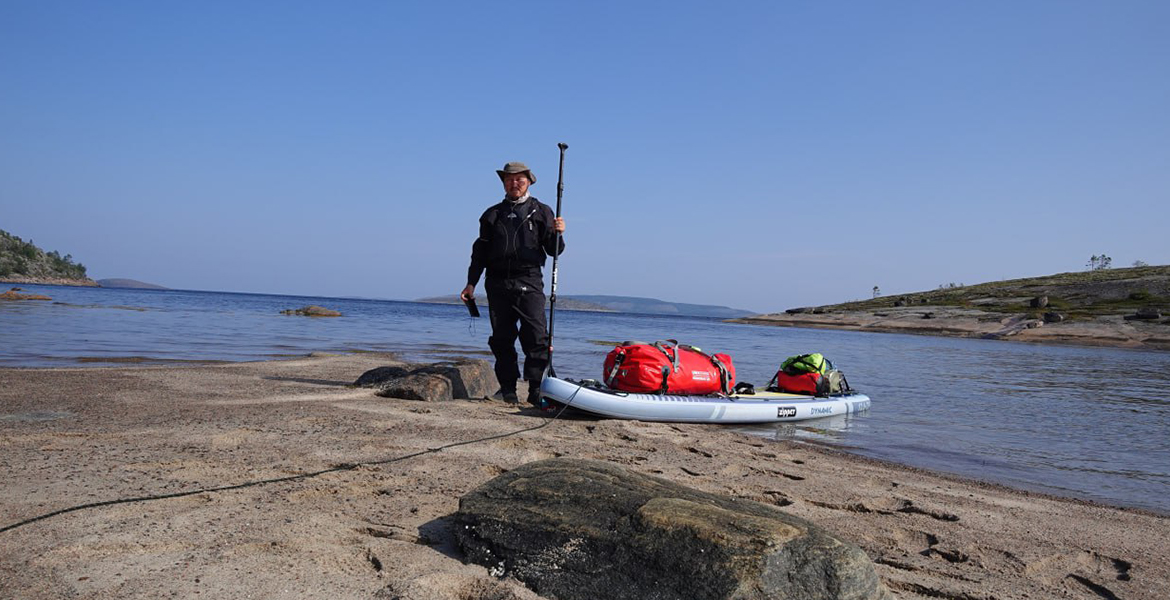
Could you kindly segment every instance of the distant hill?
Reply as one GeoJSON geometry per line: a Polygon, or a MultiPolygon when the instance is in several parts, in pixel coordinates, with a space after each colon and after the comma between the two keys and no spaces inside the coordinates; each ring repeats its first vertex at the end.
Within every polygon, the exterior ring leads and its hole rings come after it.
{"type": "Polygon", "coordinates": [[[0,282],[17,283],[34,283],[97,286],[96,282],[87,277],[85,266],[74,261],[71,255],[62,256],[55,250],[47,252],[36,246],[32,240],[25,241],[20,238],[0,229],[0,282]]]}
{"type": "Polygon", "coordinates": [[[107,278],[96,280],[101,287],[108,288],[121,288],[144,289],[166,290],[170,288],[150,283],[143,282],[132,279],[122,278],[107,278]]]}
{"type": "Polygon", "coordinates": [[[571,299],[600,305],[608,309],[618,312],[648,314],[691,316],[722,318],[734,318],[756,314],[751,311],[715,305],[692,304],[666,301],[652,298],[600,295],[572,295],[571,299]]]}
{"type": "MultiPolygon", "coordinates": [[[[558,296],[557,307],[561,309],[604,312],[615,312],[599,304],[584,302],[562,296],[558,296]]],[[[416,302],[445,304],[463,304],[460,298],[456,295],[432,297],[417,299],[416,302]]],[[[487,306],[486,294],[480,293],[476,297],[476,304],[482,306],[487,306]]]]}
{"type": "MultiPolygon", "coordinates": [[[[557,308],[579,310],[609,312],[725,318],[745,317],[756,313],[722,306],[678,303],[649,298],[621,296],[597,295],[574,295],[570,296],[558,296],[557,308]]],[[[418,299],[419,302],[462,304],[456,295],[418,299]]],[[[483,293],[477,296],[477,303],[486,304],[486,299],[483,293]]]]}

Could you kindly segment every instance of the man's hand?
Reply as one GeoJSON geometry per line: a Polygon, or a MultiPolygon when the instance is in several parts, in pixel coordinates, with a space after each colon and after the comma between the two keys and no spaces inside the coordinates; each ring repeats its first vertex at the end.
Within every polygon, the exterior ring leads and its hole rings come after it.
{"type": "Polygon", "coordinates": [[[565,222],[563,217],[556,217],[554,220],[554,229],[558,232],[563,234],[565,231],[565,222]]]}
{"type": "Polygon", "coordinates": [[[469,284],[464,288],[460,294],[460,299],[465,302],[472,300],[474,297],[474,292],[475,286],[469,284]]]}

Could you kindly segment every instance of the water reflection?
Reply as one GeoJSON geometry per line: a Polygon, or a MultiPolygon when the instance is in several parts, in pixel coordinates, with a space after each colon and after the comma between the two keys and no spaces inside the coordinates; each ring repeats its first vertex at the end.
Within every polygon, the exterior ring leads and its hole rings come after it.
{"type": "Polygon", "coordinates": [[[743,433],[779,441],[806,440],[839,443],[846,439],[846,433],[864,417],[865,412],[858,414],[838,415],[805,421],[768,424],[749,424],[734,426],[733,430],[743,433]]]}

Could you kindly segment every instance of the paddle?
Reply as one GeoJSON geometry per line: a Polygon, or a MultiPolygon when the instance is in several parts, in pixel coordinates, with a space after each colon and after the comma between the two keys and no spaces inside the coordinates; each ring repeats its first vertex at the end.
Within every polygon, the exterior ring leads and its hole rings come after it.
{"type": "MultiPolygon", "coordinates": [[[[558,258],[560,253],[561,233],[558,229],[556,233],[551,280],[550,301],[548,331],[548,365],[545,376],[556,376],[552,361],[553,349],[553,336],[557,285],[558,281],[558,258]]],[[[563,181],[565,152],[568,145],[562,142],[557,144],[560,151],[558,183],[557,188],[556,218],[560,218],[564,185],[563,181]]]]}

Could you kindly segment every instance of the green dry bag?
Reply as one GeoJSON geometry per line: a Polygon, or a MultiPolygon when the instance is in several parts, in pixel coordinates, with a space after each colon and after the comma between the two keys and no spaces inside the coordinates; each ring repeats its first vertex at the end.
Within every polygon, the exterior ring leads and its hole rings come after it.
{"type": "Polygon", "coordinates": [[[823,374],[828,370],[832,369],[832,364],[819,353],[813,353],[789,357],[781,364],[781,371],[792,375],[796,375],[802,373],[818,373],[823,374]]]}

